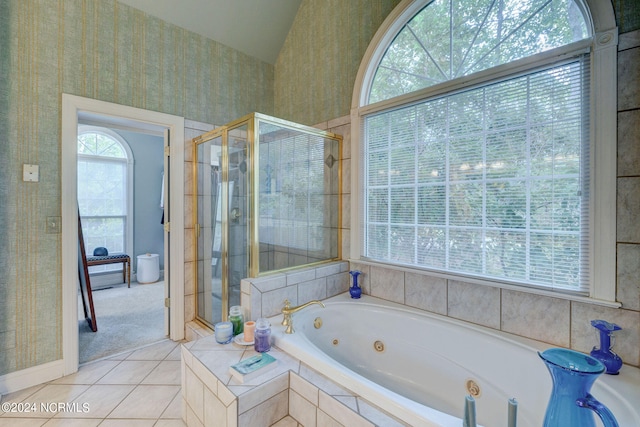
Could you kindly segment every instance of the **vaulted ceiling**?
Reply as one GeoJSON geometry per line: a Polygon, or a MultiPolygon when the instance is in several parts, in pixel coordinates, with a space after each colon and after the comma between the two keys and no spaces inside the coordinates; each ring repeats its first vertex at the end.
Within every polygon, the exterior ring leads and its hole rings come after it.
{"type": "Polygon", "coordinates": [[[274,64],[287,36],[302,0],[141,0],[117,0],[123,3],[156,17],[216,41],[271,64],[274,64]]]}

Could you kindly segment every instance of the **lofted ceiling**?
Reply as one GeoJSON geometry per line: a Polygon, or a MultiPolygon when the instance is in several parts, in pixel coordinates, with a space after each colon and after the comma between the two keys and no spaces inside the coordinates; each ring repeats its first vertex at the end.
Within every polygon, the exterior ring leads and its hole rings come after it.
{"type": "Polygon", "coordinates": [[[140,0],[117,0],[122,3],[131,6],[148,14],[216,41],[271,64],[274,64],[287,36],[302,0],[140,0]]]}

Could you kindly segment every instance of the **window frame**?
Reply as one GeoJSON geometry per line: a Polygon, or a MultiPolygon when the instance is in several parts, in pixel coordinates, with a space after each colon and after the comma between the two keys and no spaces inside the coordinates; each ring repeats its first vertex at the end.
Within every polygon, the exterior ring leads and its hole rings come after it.
{"type": "MultiPolygon", "coordinates": [[[[428,272],[440,277],[575,300],[595,302],[605,305],[619,307],[616,299],[616,185],[617,125],[617,45],[618,33],[611,3],[604,0],[576,0],[582,11],[592,35],[590,38],[477,73],[372,104],[368,104],[369,92],[378,66],[387,49],[403,26],[427,5],[430,0],[403,0],[386,19],[373,38],[365,54],[356,78],[352,100],[351,117],[352,151],[351,161],[353,170],[358,172],[352,174],[351,191],[354,196],[351,200],[351,258],[360,262],[368,262],[362,257],[363,229],[361,210],[364,206],[363,176],[364,168],[359,166],[362,143],[364,116],[415,102],[433,96],[446,93],[546,64],[550,64],[574,55],[580,51],[590,50],[591,59],[591,98],[590,221],[589,275],[591,284],[588,298],[556,290],[528,287],[469,277],[456,273],[428,272]]],[[[398,266],[399,269],[411,271],[430,271],[426,268],[398,266]]]]}
{"type": "MultiPolygon", "coordinates": [[[[106,162],[120,162],[125,164],[126,170],[126,204],[124,245],[125,253],[133,254],[133,235],[134,229],[133,218],[133,203],[134,197],[133,193],[134,183],[134,159],[132,149],[125,139],[116,132],[109,128],[98,126],[82,124],[78,126],[78,139],[82,134],[93,133],[97,133],[108,137],[116,141],[122,147],[126,154],[126,158],[119,158],[108,156],[104,156],[78,153],[76,147],[76,163],[83,158],[87,158],[102,159],[106,162]]],[[[99,273],[112,273],[120,270],[115,269],[101,272],[99,273]]],[[[121,266],[121,264],[113,265],[116,266],[121,266]]]]}

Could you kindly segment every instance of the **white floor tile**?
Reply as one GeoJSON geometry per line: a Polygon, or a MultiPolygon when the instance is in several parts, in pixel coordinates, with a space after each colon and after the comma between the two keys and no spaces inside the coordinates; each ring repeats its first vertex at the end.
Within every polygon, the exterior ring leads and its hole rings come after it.
{"type": "Polygon", "coordinates": [[[127,358],[127,360],[163,360],[174,350],[179,346],[179,344],[170,340],[166,340],[159,343],[150,345],[139,349],[132,352],[127,358]]]}
{"type": "Polygon", "coordinates": [[[42,427],[96,427],[104,420],[100,419],[94,419],[80,418],[76,419],[66,418],[55,418],[47,421],[42,427]]]}
{"type": "Polygon", "coordinates": [[[180,391],[180,386],[149,385],[139,385],[109,414],[108,418],[125,418],[138,419],[142,418],[157,419],[165,410],[180,391]]]}
{"type": "Polygon", "coordinates": [[[31,413],[7,413],[3,414],[2,418],[22,418],[26,416],[30,418],[51,418],[58,414],[57,407],[57,403],[70,403],[90,387],[87,385],[65,385],[48,384],[21,402],[33,405],[31,413]],[[43,409],[41,404],[45,404],[47,409],[43,409]]]}
{"type": "Polygon", "coordinates": [[[105,419],[98,427],[154,427],[156,420],[145,420],[123,419],[105,419]]]}
{"type": "Polygon", "coordinates": [[[158,420],[158,422],[153,426],[156,427],[186,427],[186,424],[180,419],[173,419],[169,420],[163,419],[162,420],[158,420]]]}
{"type": "Polygon", "coordinates": [[[88,411],[81,410],[76,413],[53,412],[39,412],[31,414],[0,413],[0,427],[185,427],[182,417],[183,398],[180,392],[181,386],[180,348],[179,343],[164,340],[163,342],[94,362],[82,365],[77,373],[47,383],[2,396],[1,402],[22,402],[35,403],[39,410],[40,404],[75,403],[74,408],[84,408],[83,404],[88,403],[88,411]]]}
{"type": "Polygon", "coordinates": [[[47,421],[46,419],[26,418],[16,419],[18,418],[0,418],[0,427],[39,427],[43,425],[47,421]]]}
{"type": "Polygon", "coordinates": [[[169,385],[181,385],[181,370],[180,361],[165,361],[167,360],[161,362],[143,379],[142,384],[169,385]]]}
{"type": "Polygon", "coordinates": [[[76,398],[74,402],[76,406],[83,409],[76,413],[61,413],[55,416],[55,418],[106,418],[134,389],[136,385],[93,385],[86,391],[76,398]]]}
{"type": "Polygon", "coordinates": [[[157,361],[131,361],[127,360],[120,363],[107,374],[98,381],[97,384],[138,384],[160,363],[157,361]]]}
{"type": "Polygon", "coordinates": [[[171,353],[163,360],[173,360],[180,361],[181,359],[181,349],[179,344],[178,344],[175,349],[171,351],[171,353]]]}
{"type": "Polygon", "coordinates": [[[0,400],[2,402],[21,402],[23,401],[44,387],[47,384],[38,384],[40,385],[33,386],[22,390],[7,394],[2,396],[0,400]]]}
{"type": "Polygon", "coordinates": [[[179,391],[176,395],[172,401],[161,415],[161,419],[182,419],[182,408],[183,400],[182,395],[179,391]]]}
{"type": "Polygon", "coordinates": [[[111,360],[104,360],[95,362],[84,365],[75,373],[58,379],[51,382],[50,384],[93,384],[100,379],[119,364],[119,361],[111,360]]]}

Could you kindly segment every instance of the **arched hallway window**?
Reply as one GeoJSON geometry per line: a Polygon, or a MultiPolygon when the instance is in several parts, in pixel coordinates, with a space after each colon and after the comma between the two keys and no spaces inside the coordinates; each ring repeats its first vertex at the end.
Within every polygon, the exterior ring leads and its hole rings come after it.
{"type": "MultiPolygon", "coordinates": [[[[129,231],[131,194],[132,188],[130,166],[133,162],[132,153],[126,141],[116,133],[106,128],[87,126],[80,126],[78,134],[77,177],[77,194],[87,255],[92,255],[95,247],[106,247],[110,253],[127,252],[127,245],[132,237],[129,231]]],[[[115,270],[122,267],[118,264],[111,264],[103,266],[91,267],[90,272],[115,270]]]]}

